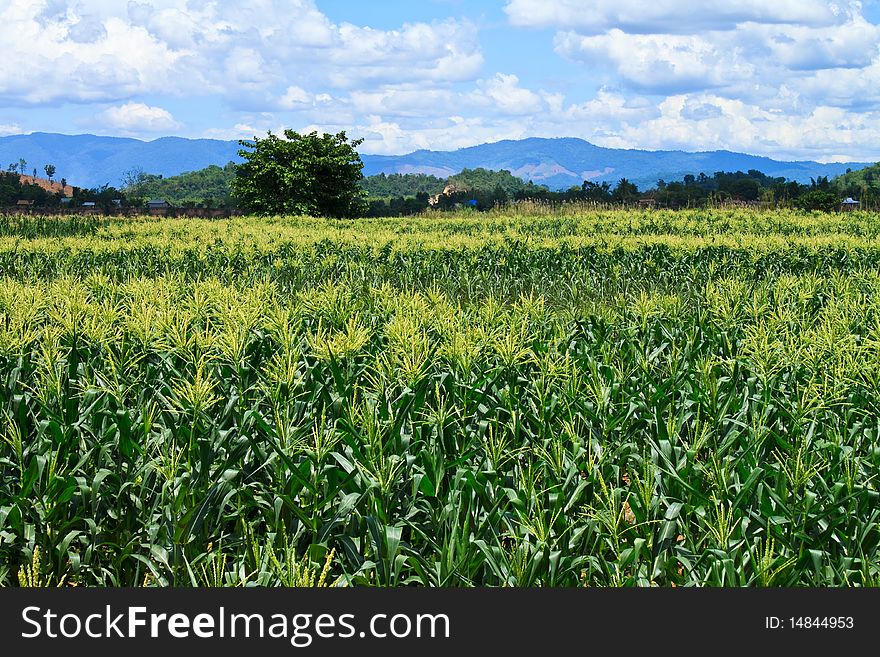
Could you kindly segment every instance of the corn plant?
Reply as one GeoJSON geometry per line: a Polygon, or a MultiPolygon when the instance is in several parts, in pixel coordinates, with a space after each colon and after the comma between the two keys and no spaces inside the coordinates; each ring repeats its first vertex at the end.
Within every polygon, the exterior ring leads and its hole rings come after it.
{"type": "Polygon", "coordinates": [[[792,211],[706,210],[672,212],[566,207],[564,217],[538,205],[473,216],[454,214],[357,222],[298,217],[232,218],[227,220],[0,218],[0,583],[5,585],[164,586],[876,586],[880,578],[880,242],[880,221],[871,213],[849,213],[845,219],[792,211]]]}

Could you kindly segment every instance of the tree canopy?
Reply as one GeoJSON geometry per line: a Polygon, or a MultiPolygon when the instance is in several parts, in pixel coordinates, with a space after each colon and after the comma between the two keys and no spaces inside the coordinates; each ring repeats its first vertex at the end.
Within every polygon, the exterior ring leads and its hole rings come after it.
{"type": "Polygon", "coordinates": [[[509,170],[489,170],[484,168],[466,169],[449,177],[447,181],[458,190],[474,190],[487,191],[502,190],[508,196],[520,195],[527,196],[545,191],[549,188],[542,185],[538,185],[515,176],[509,170]]]}
{"type": "Polygon", "coordinates": [[[447,184],[445,180],[432,175],[418,173],[414,174],[401,174],[395,173],[389,174],[381,173],[376,175],[365,177],[361,183],[361,187],[371,199],[389,199],[397,197],[414,197],[422,193],[430,195],[441,193],[447,184]]]}
{"type": "Polygon", "coordinates": [[[207,207],[226,207],[230,206],[230,184],[236,174],[236,166],[232,161],[222,167],[212,165],[197,171],[187,172],[174,176],[165,177],[137,170],[127,171],[123,178],[124,189],[129,197],[143,201],[150,199],[162,199],[173,205],[203,205],[207,207]]]}
{"type": "Polygon", "coordinates": [[[270,131],[264,139],[255,137],[252,141],[242,140],[238,143],[244,147],[238,154],[246,160],[236,168],[236,174],[231,183],[232,192],[244,210],[259,214],[300,214],[341,218],[360,216],[365,210],[364,195],[359,185],[362,175],[363,162],[355,149],[363,140],[349,140],[344,131],[333,135],[314,132],[303,135],[287,128],[283,139],[270,131]]]}
{"type": "Polygon", "coordinates": [[[23,183],[18,173],[6,172],[0,172],[0,206],[14,205],[19,200],[29,200],[34,201],[37,206],[45,206],[57,201],[56,196],[45,190],[36,184],[23,183]]]}

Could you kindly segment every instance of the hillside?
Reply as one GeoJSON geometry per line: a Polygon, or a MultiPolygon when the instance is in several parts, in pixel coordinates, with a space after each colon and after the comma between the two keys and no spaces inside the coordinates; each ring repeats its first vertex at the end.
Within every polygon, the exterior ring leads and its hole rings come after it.
{"type": "Polygon", "coordinates": [[[420,194],[434,195],[442,192],[446,184],[446,180],[432,175],[424,174],[400,174],[396,173],[388,175],[381,173],[376,175],[365,177],[361,182],[361,187],[370,198],[388,198],[414,196],[420,194]]]}
{"type": "Polygon", "coordinates": [[[68,183],[81,187],[120,186],[126,172],[135,169],[166,177],[215,165],[223,166],[230,161],[242,161],[237,152],[240,148],[237,142],[202,139],[193,140],[175,137],[166,137],[146,142],[135,139],[89,135],[66,135],[47,133],[33,133],[28,135],[0,136],[0,163],[26,161],[28,171],[32,167],[40,168],[49,163],[56,165],[56,179],[65,178],[68,183]]]}
{"type": "MultiPolygon", "coordinates": [[[[688,174],[757,170],[769,175],[804,183],[821,176],[832,177],[865,167],[868,163],[847,163],[785,162],[763,157],[725,151],[698,152],[629,150],[601,148],[579,138],[509,140],[450,151],[421,150],[405,155],[362,155],[365,175],[422,173],[444,179],[465,169],[508,170],[521,179],[557,189],[579,185],[585,180],[614,183],[625,177],[643,189],[655,185],[658,179],[677,180],[688,174]]],[[[57,166],[56,178],[81,187],[96,187],[106,184],[120,186],[125,173],[134,169],[165,177],[240,161],[238,142],[166,137],[147,142],[129,138],[33,133],[0,137],[0,162],[26,161],[29,169],[51,163],[57,166]]]]}
{"type": "Polygon", "coordinates": [[[869,191],[876,192],[880,191],[880,163],[858,170],[854,170],[843,174],[831,181],[832,186],[841,191],[869,191]]]}
{"type": "Polygon", "coordinates": [[[188,172],[166,178],[160,175],[141,173],[134,184],[127,187],[126,193],[130,196],[146,199],[162,199],[174,205],[199,204],[207,202],[217,205],[228,205],[230,201],[230,183],[235,175],[235,163],[229,162],[223,167],[212,165],[198,171],[188,172]]]}
{"type": "Polygon", "coordinates": [[[459,191],[473,190],[492,191],[499,189],[509,195],[539,191],[539,187],[514,176],[509,171],[492,171],[481,168],[463,170],[445,178],[440,178],[427,174],[394,174],[386,175],[382,173],[365,177],[360,184],[370,198],[378,198],[412,197],[422,194],[429,196],[439,194],[450,187],[459,191]]]}
{"type": "Polygon", "coordinates": [[[554,139],[531,138],[522,140],[508,140],[446,152],[422,150],[403,156],[362,155],[365,165],[364,174],[423,173],[443,178],[467,168],[484,168],[494,170],[509,170],[517,177],[560,190],[586,181],[613,183],[624,177],[643,189],[653,186],[659,180],[678,180],[689,174],[712,174],[717,171],[741,171],[758,170],[772,177],[781,177],[803,183],[820,176],[832,177],[844,173],[847,168],[860,169],[867,163],[847,163],[785,162],[763,157],[725,151],[696,152],[631,150],[601,148],[578,138],[562,138],[554,139]]]}
{"type": "Polygon", "coordinates": [[[45,178],[35,177],[31,175],[19,175],[20,184],[34,184],[47,191],[53,194],[63,193],[63,195],[69,197],[73,195],[73,186],[69,185],[62,186],[61,182],[56,180],[51,181],[45,178]]]}

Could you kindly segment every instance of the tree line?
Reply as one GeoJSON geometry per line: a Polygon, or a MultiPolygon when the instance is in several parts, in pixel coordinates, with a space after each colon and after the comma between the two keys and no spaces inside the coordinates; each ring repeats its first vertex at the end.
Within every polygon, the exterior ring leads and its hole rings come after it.
{"type": "MultiPolygon", "coordinates": [[[[655,186],[643,191],[624,177],[615,183],[586,181],[579,185],[560,191],[551,190],[546,186],[523,182],[512,190],[492,182],[492,178],[514,178],[508,171],[490,172],[483,171],[484,185],[459,185],[452,191],[431,200],[423,191],[411,196],[405,192],[406,178],[415,174],[396,174],[395,186],[400,195],[396,197],[370,200],[369,216],[391,216],[421,212],[429,207],[444,209],[471,207],[479,211],[526,199],[559,204],[577,202],[601,205],[631,205],[640,204],[675,209],[707,207],[728,203],[757,204],[776,207],[793,207],[811,210],[832,211],[839,208],[842,196],[851,196],[857,199],[866,197],[851,187],[843,187],[836,181],[821,177],[804,184],[766,175],[756,170],[693,175],[686,175],[680,182],[659,180],[655,186]]],[[[867,208],[877,204],[866,203],[867,208]]]]}
{"type": "MultiPolygon", "coordinates": [[[[52,192],[35,183],[23,181],[17,172],[6,171],[0,173],[0,208],[14,206],[20,201],[30,201],[33,208],[48,210],[59,209],[63,207],[77,208],[89,203],[99,210],[110,212],[121,207],[131,207],[125,191],[108,185],[95,188],[86,188],[72,187],[72,197],[65,196],[62,191],[52,192]]],[[[61,179],[62,190],[67,187],[66,180],[61,179]]]]}
{"type": "Polygon", "coordinates": [[[576,202],[622,205],[641,203],[676,209],[732,202],[797,207],[809,210],[832,211],[840,207],[840,194],[853,188],[841,189],[841,181],[820,177],[806,184],[768,176],[757,170],[688,175],[678,182],[659,180],[653,188],[642,191],[625,177],[615,183],[587,181],[560,192],[516,178],[509,171],[465,170],[446,179],[420,174],[379,175],[364,179],[362,172],[363,164],[356,149],[362,140],[349,141],[344,131],[335,135],[311,133],[305,136],[286,129],[283,139],[270,132],[267,138],[241,141],[244,164],[238,166],[230,185],[243,210],[265,214],[306,213],[336,217],[383,216],[418,213],[427,209],[471,208],[478,211],[525,199],[555,203],[576,202]]]}
{"type": "MultiPolygon", "coordinates": [[[[349,140],[346,134],[301,134],[286,129],[281,137],[269,132],[266,137],[240,141],[242,164],[229,163],[165,178],[136,168],[126,171],[119,188],[108,185],[91,189],[73,188],[72,199],[20,180],[19,174],[26,166],[24,159],[10,165],[7,173],[0,173],[0,205],[13,205],[19,200],[32,200],[37,207],[94,205],[102,210],[145,209],[149,199],[160,199],[178,208],[235,209],[261,214],[315,214],[334,217],[370,217],[412,215],[429,209],[444,210],[470,208],[478,212],[525,199],[553,203],[588,203],[604,205],[648,205],[675,209],[701,207],[732,202],[831,211],[839,208],[842,195],[862,201],[862,207],[876,207],[880,198],[880,164],[835,178],[819,177],[806,184],[769,176],[757,170],[688,175],[677,181],[658,180],[654,187],[642,190],[624,177],[615,183],[587,180],[566,190],[555,190],[517,177],[505,170],[467,169],[444,178],[422,173],[362,176],[363,164],[356,149],[363,140],[349,140]]],[[[43,167],[50,181],[57,170],[51,164],[43,167]]]]}

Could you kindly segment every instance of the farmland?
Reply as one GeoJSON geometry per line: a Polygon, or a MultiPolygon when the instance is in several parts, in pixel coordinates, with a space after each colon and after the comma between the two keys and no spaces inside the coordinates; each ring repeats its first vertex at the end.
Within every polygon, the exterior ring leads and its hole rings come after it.
{"type": "Polygon", "coordinates": [[[93,586],[286,585],[308,583],[395,586],[877,586],[880,582],[880,217],[870,213],[836,214],[741,210],[645,211],[523,206],[517,211],[346,221],[289,217],[208,219],[0,216],[0,583],[93,586]]]}

